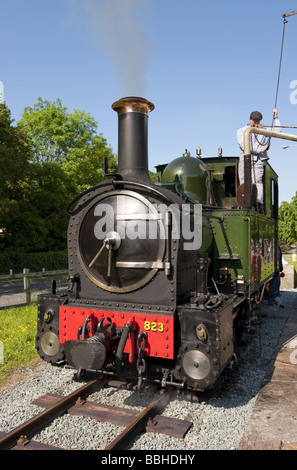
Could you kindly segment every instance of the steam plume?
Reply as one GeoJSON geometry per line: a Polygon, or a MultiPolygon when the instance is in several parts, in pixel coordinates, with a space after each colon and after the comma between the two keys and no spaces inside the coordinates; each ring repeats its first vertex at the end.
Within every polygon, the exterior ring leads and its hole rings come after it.
{"type": "Polygon", "coordinates": [[[145,96],[147,87],[145,76],[149,60],[149,56],[151,51],[151,46],[147,40],[144,27],[144,19],[148,19],[150,12],[150,0],[84,0],[85,5],[92,18],[92,24],[95,32],[99,40],[99,44],[103,44],[107,51],[116,71],[119,84],[120,91],[123,95],[134,95],[145,96]]]}

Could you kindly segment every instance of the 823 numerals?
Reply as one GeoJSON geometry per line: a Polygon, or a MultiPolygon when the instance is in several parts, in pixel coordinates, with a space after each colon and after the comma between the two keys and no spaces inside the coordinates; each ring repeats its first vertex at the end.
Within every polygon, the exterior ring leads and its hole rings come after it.
{"type": "Polygon", "coordinates": [[[164,332],[164,324],[162,323],[153,322],[145,321],[144,324],[144,328],[146,331],[159,332],[164,332]]]}

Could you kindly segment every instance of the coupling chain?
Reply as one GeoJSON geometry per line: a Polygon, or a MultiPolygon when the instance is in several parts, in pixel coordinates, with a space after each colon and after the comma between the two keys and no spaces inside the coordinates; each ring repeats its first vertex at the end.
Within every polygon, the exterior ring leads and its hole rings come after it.
{"type": "Polygon", "coordinates": [[[144,353],[146,345],[146,343],[147,333],[145,332],[140,331],[137,336],[137,345],[138,353],[137,362],[138,382],[137,388],[139,392],[140,391],[142,386],[143,379],[143,375],[146,369],[146,364],[144,358],[144,353]]]}

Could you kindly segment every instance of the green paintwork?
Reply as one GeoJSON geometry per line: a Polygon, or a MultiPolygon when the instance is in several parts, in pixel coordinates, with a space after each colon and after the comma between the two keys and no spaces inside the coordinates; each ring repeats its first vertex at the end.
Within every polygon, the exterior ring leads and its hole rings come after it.
{"type": "Polygon", "coordinates": [[[214,238],[213,265],[213,274],[215,279],[219,280],[220,269],[224,268],[228,268],[228,283],[232,284],[239,276],[243,276],[252,291],[256,290],[261,285],[270,277],[275,273],[275,254],[276,248],[275,225],[276,221],[253,211],[217,210],[213,213],[216,217],[215,219],[210,216],[211,224],[213,228],[214,238]]]}
{"type": "Polygon", "coordinates": [[[177,176],[181,185],[181,191],[187,195],[191,199],[202,204],[207,204],[208,200],[209,174],[206,165],[199,159],[190,156],[184,157],[184,156],[174,160],[167,165],[162,174],[162,184],[170,183],[174,182],[177,176]]]}
{"type": "Polygon", "coordinates": [[[211,255],[213,249],[214,243],[213,232],[209,218],[204,215],[202,215],[202,244],[200,248],[199,247],[199,251],[203,253],[207,253],[211,255]]]}
{"type": "Polygon", "coordinates": [[[278,202],[277,175],[268,163],[265,167],[264,178],[264,213],[260,214],[254,210],[243,210],[237,205],[236,194],[239,183],[237,175],[238,167],[238,157],[212,157],[200,159],[189,157],[182,157],[174,160],[167,166],[163,165],[158,167],[161,185],[179,194],[184,198],[189,197],[193,200],[204,204],[203,219],[203,244],[199,251],[207,253],[211,259],[210,271],[215,281],[219,281],[222,273],[228,272],[227,280],[223,277],[225,285],[233,285],[240,277],[244,278],[245,287],[250,293],[256,291],[269,279],[274,275],[277,265],[277,222],[278,202]],[[207,194],[208,181],[210,175],[210,194],[207,194]],[[174,181],[177,174],[179,181],[174,181]]]}
{"type": "Polygon", "coordinates": [[[210,173],[212,193],[211,195],[212,203],[220,207],[232,208],[236,206],[236,188],[238,184],[237,173],[238,157],[215,157],[213,158],[209,157],[202,160],[206,165],[210,173]]]}

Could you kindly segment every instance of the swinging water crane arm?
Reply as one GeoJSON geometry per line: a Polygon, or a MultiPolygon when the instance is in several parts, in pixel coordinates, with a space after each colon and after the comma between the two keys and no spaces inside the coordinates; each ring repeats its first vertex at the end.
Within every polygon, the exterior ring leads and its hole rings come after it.
{"type": "Polygon", "coordinates": [[[287,13],[286,13],[282,15],[284,19],[289,16],[291,16],[297,14],[297,10],[294,10],[294,11],[287,13]]]}

